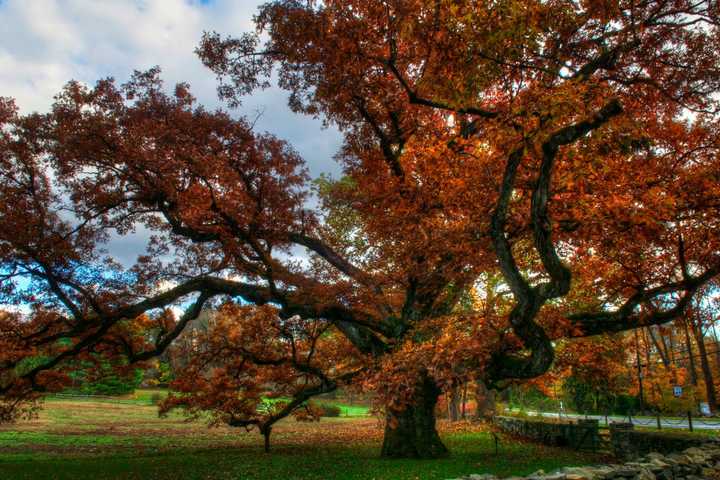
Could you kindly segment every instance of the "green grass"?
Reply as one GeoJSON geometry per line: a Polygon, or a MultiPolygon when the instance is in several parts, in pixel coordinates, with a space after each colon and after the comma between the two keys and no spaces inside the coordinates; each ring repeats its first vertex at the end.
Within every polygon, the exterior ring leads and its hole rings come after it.
{"type": "Polygon", "coordinates": [[[565,466],[599,462],[599,457],[567,450],[543,447],[534,444],[503,441],[497,456],[491,435],[476,425],[440,425],[443,439],[452,452],[450,457],[437,460],[387,460],[378,457],[383,428],[376,418],[366,416],[367,408],[346,406],[344,413],[355,416],[327,419],[311,423],[299,423],[289,419],[278,424],[273,431],[271,454],[262,452],[262,438],[256,433],[224,427],[209,428],[202,422],[189,422],[177,413],[165,418],[158,418],[156,408],[148,404],[152,393],[138,392],[138,396],[121,402],[55,399],[47,403],[38,419],[0,428],[0,479],[201,479],[205,480],[236,479],[361,479],[365,480],[446,479],[474,473],[492,473],[504,476],[530,473],[539,469],[549,471],[565,466]]]}
{"type": "Polygon", "coordinates": [[[51,395],[46,398],[47,402],[83,401],[95,403],[108,403],[134,405],[153,405],[153,395],[160,395],[163,399],[169,392],[165,389],[151,389],[137,389],[133,394],[124,396],[115,397],[74,395],[70,394],[66,395],[61,394],[51,395]]]}
{"type": "Polygon", "coordinates": [[[377,445],[355,445],[351,448],[333,447],[311,449],[280,447],[270,454],[264,454],[259,447],[249,447],[241,451],[233,449],[184,450],[156,453],[151,450],[85,458],[61,457],[48,457],[36,454],[19,454],[11,459],[1,457],[0,470],[6,478],[21,479],[43,478],[65,479],[128,478],[161,479],[179,478],[188,479],[277,479],[443,479],[476,472],[490,472],[501,475],[526,474],[541,468],[550,470],[571,464],[584,463],[577,455],[547,452],[548,458],[540,459],[530,446],[505,446],[497,457],[493,455],[487,438],[473,436],[468,438],[451,437],[446,439],[448,445],[454,452],[450,458],[438,460],[385,460],[377,458],[377,445]]]}

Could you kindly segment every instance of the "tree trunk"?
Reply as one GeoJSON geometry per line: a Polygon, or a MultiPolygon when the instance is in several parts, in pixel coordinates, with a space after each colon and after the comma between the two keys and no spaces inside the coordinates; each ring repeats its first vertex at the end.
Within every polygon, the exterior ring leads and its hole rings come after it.
{"type": "Polygon", "coordinates": [[[638,387],[640,407],[640,411],[643,412],[645,409],[646,401],[645,403],[643,384],[643,377],[642,366],[640,358],[640,348],[638,331],[636,328],[634,332],[635,337],[636,347],[636,365],[637,371],[638,387]]]}
{"type": "MultiPolygon", "coordinates": [[[[670,359],[667,353],[665,346],[665,342],[662,336],[657,337],[654,332],[650,327],[645,327],[660,357],[664,367],[668,372],[670,369],[670,359]]],[[[650,363],[648,360],[648,366],[650,363]]]]}
{"type": "Polygon", "coordinates": [[[264,439],[264,452],[269,454],[270,450],[270,437],[272,429],[272,426],[266,426],[261,426],[260,429],[260,433],[263,435],[264,439]]]}
{"type": "Polygon", "coordinates": [[[439,396],[441,392],[437,385],[427,374],[423,372],[418,381],[413,402],[400,412],[388,412],[381,455],[385,457],[400,458],[435,458],[447,455],[448,451],[441,441],[436,429],[435,408],[439,396]]]}
{"type": "MultiPolygon", "coordinates": [[[[672,328],[668,335],[668,339],[659,331],[656,337],[652,327],[647,327],[647,331],[650,335],[650,337],[654,343],[664,367],[666,372],[672,372],[672,381],[673,385],[677,385],[678,382],[677,377],[677,370],[675,367],[675,357],[673,353],[675,347],[673,344],[672,328]]],[[[647,365],[650,365],[649,360],[647,365]]]]}
{"type": "Polygon", "coordinates": [[[448,392],[448,419],[452,422],[456,422],[460,420],[461,395],[459,386],[456,386],[448,392]]]}
{"type": "Polygon", "coordinates": [[[683,318],[682,320],[685,334],[686,346],[689,363],[691,379],[692,386],[697,386],[698,384],[697,377],[698,379],[697,373],[692,345],[688,328],[688,322],[687,318],[683,318]]]}
{"type": "Polygon", "coordinates": [[[487,419],[493,417],[496,412],[496,392],[487,388],[486,384],[481,380],[476,380],[475,398],[476,400],[476,419],[487,419]]]}
{"type": "Polygon", "coordinates": [[[675,350],[676,348],[675,337],[673,328],[670,328],[668,334],[668,338],[670,346],[669,347],[669,351],[671,363],[675,366],[676,366],[675,350]]]}
{"type": "Polygon", "coordinates": [[[692,329],[698,348],[701,367],[706,388],[706,395],[710,411],[714,413],[717,411],[717,400],[715,390],[714,381],[706,348],[704,334],[702,330],[702,325],[696,317],[693,322],[692,329]]]}
{"type": "Polygon", "coordinates": [[[714,319],[712,323],[713,335],[713,349],[715,353],[716,359],[716,366],[719,371],[720,369],[720,343],[718,340],[718,335],[716,329],[714,319]]]}
{"type": "Polygon", "coordinates": [[[706,349],[703,339],[700,339],[698,345],[700,354],[701,370],[702,370],[706,387],[706,393],[709,409],[710,407],[711,412],[717,412],[717,400],[715,392],[714,382],[706,349]]]}

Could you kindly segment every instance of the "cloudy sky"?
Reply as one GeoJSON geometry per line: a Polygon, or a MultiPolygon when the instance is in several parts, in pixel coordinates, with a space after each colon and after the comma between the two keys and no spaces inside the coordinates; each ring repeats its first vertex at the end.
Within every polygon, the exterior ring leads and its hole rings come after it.
{"type": "MultiPolygon", "coordinates": [[[[157,65],[162,67],[164,80],[170,85],[187,80],[199,102],[211,107],[219,106],[215,91],[216,83],[213,74],[203,66],[193,52],[204,30],[215,30],[223,34],[236,34],[253,29],[252,16],[263,0],[0,0],[0,96],[14,97],[23,112],[48,110],[54,96],[68,80],[73,79],[92,84],[100,78],[111,76],[122,82],[136,69],[141,70],[157,65]]],[[[257,124],[257,129],[269,131],[291,142],[307,161],[313,176],[326,172],[337,173],[337,167],[331,159],[339,144],[339,134],[333,130],[323,130],[319,120],[293,114],[286,106],[287,95],[279,89],[272,89],[249,96],[237,113],[254,118],[258,111],[264,112],[257,124]]]]}
{"type": "MultiPolygon", "coordinates": [[[[123,83],[135,69],[143,70],[159,64],[163,71],[163,78],[169,87],[180,81],[189,82],[195,96],[207,107],[221,106],[216,95],[216,82],[213,74],[203,66],[193,52],[204,31],[214,30],[224,34],[236,34],[253,29],[252,17],[257,7],[266,0],[0,0],[0,96],[13,97],[23,113],[48,110],[54,96],[68,80],[73,79],[92,84],[99,79],[111,76],[123,83]]],[[[287,95],[276,87],[249,96],[235,112],[253,118],[263,112],[256,125],[257,130],[270,132],[290,142],[304,156],[313,177],[325,172],[337,175],[338,168],[331,158],[341,143],[338,132],[332,129],[323,129],[319,120],[294,114],[286,107],[287,95]]],[[[111,253],[126,264],[132,263],[148,234],[139,231],[134,238],[111,242],[111,253]]]]}

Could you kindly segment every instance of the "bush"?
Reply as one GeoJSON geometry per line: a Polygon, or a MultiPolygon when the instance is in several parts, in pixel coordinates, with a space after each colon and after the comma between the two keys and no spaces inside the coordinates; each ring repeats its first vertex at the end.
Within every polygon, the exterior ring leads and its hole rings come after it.
{"type": "Polygon", "coordinates": [[[74,366],[74,370],[70,374],[72,381],[72,386],[64,391],[68,393],[87,395],[106,395],[110,396],[125,395],[132,393],[141,384],[143,373],[141,369],[131,369],[125,373],[121,373],[106,360],[102,359],[98,362],[79,362],[74,366]]]}
{"type": "Polygon", "coordinates": [[[341,408],[335,405],[331,404],[319,404],[322,411],[321,416],[326,417],[340,417],[342,412],[341,408]]]}
{"type": "Polygon", "coordinates": [[[638,398],[630,395],[624,394],[620,394],[615,399],[613,411],[612,413],[623,415],[636,412],[640,410],[640,404],[638,398]]]}
{"type": "Polygon", "coordinates": [[[157,405],[164,399],[163,395],[157,392],[156,392],[151,395],[150,400],[151,404],[153,405],[157,405]]]}

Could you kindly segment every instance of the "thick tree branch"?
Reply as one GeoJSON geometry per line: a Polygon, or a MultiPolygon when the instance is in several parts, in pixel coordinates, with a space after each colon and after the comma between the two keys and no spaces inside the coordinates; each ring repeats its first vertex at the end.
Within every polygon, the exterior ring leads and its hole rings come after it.
{"type": "Polygon", "coordinates": [[[525,153],[525,145],[517,148],[510,154],[500,188],[499,197],[491,219],[491,228],[490,232],[500,268],[514,295],[522,298],[530,296],[530,286],[521,274],[513,255],[511,245],[506,235],[505,229],[511,196],[513,191],[518,168],[525,153]]]}
{"type": "Polygon", "coordinates": [[[518,168],[524,154],[524,148],[517,149],[510,155],[501,186],[496,208],[493,214],[491,226],[491,235],[501,270],[517,302],[508,317],[514,332],[524,343],[527,353],[501,352],[493,357],[487,378],[493,381],[509,378],[532,378],[545,372],[551,365],[554,355],[551,340],[535,319],[540,310],[547,300],[565,295],[570,289],[570,271],[562,264],[552,241],[550,220],[547,209],[552,171],[555,158],[560,146],[571,144],[586,134],[604,124],[611,118],[622,111],[619,102],[613,100],[590,119],[563,128],[554,133],[542,145],[543,157],[531,201],[531,215],[536,249],[551,280],[533,287],[522,275],[513,256],[512,247],[505,233],[505,226],[518,168]]]}
{"type": "Polygon", "coordinates": [[[552,361],[553,353],[550,341],[542,328],[534,322],[534,318],[542,305],[543,299],[539,297],[520,272],[512,252],[512,247],[505,233],[505,229],[511,196],[515,183],[518,168],[525,152],[526,147],[522,146],[513,151],[509,158],[501,185],[499,197],[491,221],[491,235],[502,274],[509,285],[517,302],[510,314],[509,321],[516,334],[524,341],[526,346],[531,352],[529,356],[524,356],[502,353],[494,357],[488,370],[488,379],[495,380],[506,378],[531,378],[546,370],[552,361]]]}
{"type": "MultiPolygon", "coordinates": [[[[199,297],[184,314],[175,329],[161,338],[153,350],[142,352],[134,352],[125,344],[125,349],[130,361],[146,360],[163,352],[183,330],[189,322],[198,316],[205,302],[214,296],[221,295],[238,296],[253,304],[262,305],[272,302],[279,306],[281,315],[288,318],[294,315],[299,315],[304,318],[324,318],[336,325],[362,353],[379,354],[387,348],[385,344],[375,332],[388,335],[387,329],[372,318],[358,313],[339,305],[328,305],[317,301],[310,295],[304,296],[297,293],[283,292],[279,295],[272,292],[270,288],[214,277],[198,277],[154,296],[133,304],[119,307],[114,311],[102,317],[88,317],[85,330],[75,329],[53,335],[52,339],[67,337],[77,337],[86,332],[73,346],[18,377],[33,382],[39,373],[56,367],[64,360],[75,356],[101,342],[113,326],[121,320],[135,318],[146,312],[171,305],[186,296],[199,292],[199,297]]],[[[47,345],[48,338],[38,337],[35,342],[36,346],[47,345]]],[[[11,384],[0,386],[0,394],[11,388],[11,384]]]]}
{"type": "Polygon", "coordinates": [[[569,269],[563,264],[558,255],[552,240],[551,221],[548,214],[548,206],[552,173],[556,156],[561,146],[573,143],[588,133],[600,127],[622,112],[622,108],[618,100],[613,99],[590,119],[562,128],[550,136],[542,145],[543,156],[537,181],[532,195],[531,206],[531,215],[535,246],[545,269],[550,277],[551,281],[536,288],[543,299],[556,298],[567,294],[570,288],[571,275],[569,269]]]}
{"type": "Polygon", "coordinates": [[[683,313],[697,291],[715,277],[720,275],[720,264],[708,269],[700,275],[686,278],[682,281],[660,286],[645,290],[640,290],[614,311],[586,312],[578,312],[568,316],[576,331],[570,334],[571,337],[584,337],[601,334],[619,332],[646,326],[657,325],[669,322],[683,313]],[[652,300],[660,299],[671,295],[680,295],[672,307],[660,311],[650,304],[652,300]],[[637,309],[642,305],[649,305],[648,312],[641,312],[637,309]]]}
{"type": "Polygon", "coordinates": [[[354,280],[365,286],[374,288],[376,286],[370,275],[360,269],[341,256],[331,247],[319,239],[300,233],[290,232],[287,237],[294,243],[303,246],[314,252],[338,270],[354,280]]]}

